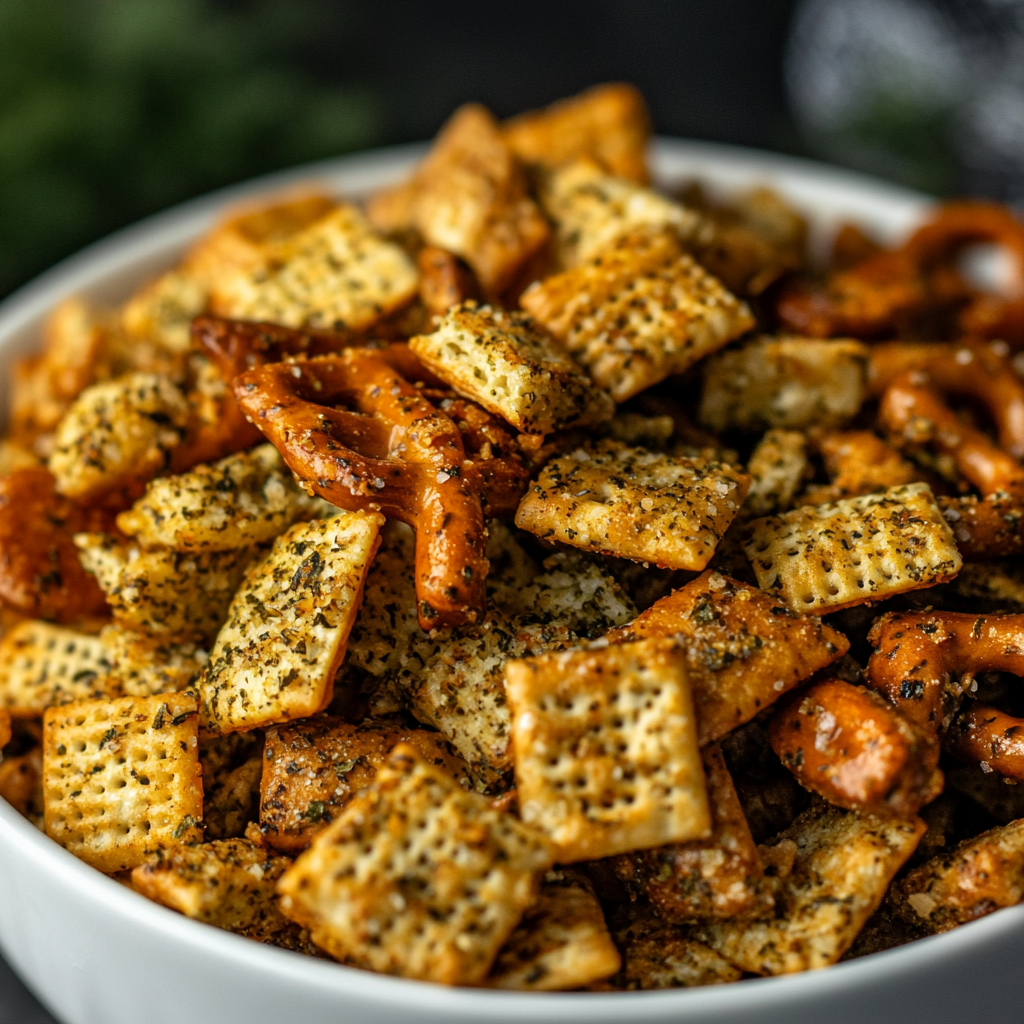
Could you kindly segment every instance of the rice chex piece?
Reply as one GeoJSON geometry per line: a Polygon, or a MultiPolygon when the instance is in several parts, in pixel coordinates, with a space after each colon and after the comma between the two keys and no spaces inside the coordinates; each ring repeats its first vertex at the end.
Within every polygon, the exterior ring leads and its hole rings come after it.
{"type": "Polygon", "coordinates": [[[797,491],[809,473],[806,436],[800,432],[775,429],[766,432],[751,455],[746,468],[752,480],[744,507],[754,515],[763,516],[790,508],[797,491]]]}
{"type": "Polygon", "coordinates": [[[261,259],[253,265],[228,266],[215,280],[210,304],[215,313],[227,317],[276,323],[289,327],[357,333],[409,302],[417,292],[417,269],[401,247],[380,237],[354,205],[341,204],[297,233],[263,243],[261,259]]]}
{"type": "Polygon", "coordinates": [[[650,640],[593,650],[574,650],[507,662],[505,667],[506,685],[511,706],[515,773],[523,821],[543,831],[554,842],[559,863],[601,858],[628,851],[709,836],[711,820],[691,698],[683,655],[672,643],[650,640]]]}
{"type": "Polygon", "coordinates": [[[99,637],[109,664],[109,680],[126,696],[147,696],[169,692],[179,692],[189,688],[196,680],[208,657],[207,652],[193,642],[172,640],[153,636],[114,624],[103,627],[99,637]]]}
{"type": "Polygon", "coordinates": [[[560,868],[548,872],[541,884],[537,901],[526,913],[499,953],[487,982],[490,988],[541,991],[571,990],[584,987],[616,973],[621,965],[621,957],[610,936],[601,906],[588,879],[579,870],[560,868]]]}
{"type": "Polygon", "coordinates": [[[78,857],[101,871],[112,873],[137,866],[159,846],[178,840],[191,843],[202,838],[203,791],[197,739],[198,721],[196,697],[192,692],[145,697],[126,697],[109,700],[87,700],[48,709],[44,717],[43,750],[43,781],[46,834],[78,857]]]}
{"type": "Polygon", "coordinates": [[[307,848],[316,834],[328,826],[353,796],[371,783],[397,743],[408,743],[419,755],[466,787],[473,786],[467,764],[451,751],[443,736],[435,732],[409,728],[397,719],[369,719],[356,726],[333,716],[325,716],[267,729],[260,786],[260,827],[265,841],[276,849],[293,852],[307,848]]]}
{"type": "Polygon", "coordinates": [[[294,926],[277,908],[276,883],[291,863],[289,858],[274,854],[246,840],[235,838],[189,846],[179,843],[158,850],[132,871],[131,886],[143,895],[192,919],[233,932],[264,938],[274,933],[289,930],[294,926]]]}
{"type": "Polygon", "coordinates": [[[110,662],[100,638],[39,620],[25,620],[14,627],[0,639],[0,707],[8,708],[14,717],[23,718],[39,717],[48,707],[84,698],[119,695],[117,685],[110,677],[110,662]]]}
{"type": "Polygon", "coordinates": [[[815,506],[804,506],[780,515],[756,520],[750,526],[750,541],[744,546],[762,590],[770,593],[793,611],[818,615],[950,581],[959,571],[962,563],[952,533],[927,484],[919,483],[892,488],[882,492],[815,506]]]}
{"type": "Polygon", "coordinates": [[[535,324],[528,314],[467,303],[451,308],[433,333],[412,338],[409,346],[431,370],[461,394],[507,420],[520,431],[533,434],[545,434],[571,426],[593,426],[612,417],[615,406],[608,394],[595,385],[556,341],[535,324]]]}
{"type": "Polygon", "coordinates": [[[774,916],[758,920],[709,922],[697,931],[697,936],[733,964],[748,972],[765,975],[777,975],[824,967],[837,962],[878,907],[894,875],[914,851],[927,826],[919,819],[881,818],[826,806],[813,808],[801,815],[792,826],[773,840],[773,847],[788,844],[793,866],[776,891],[774,916]]]}
{"type": "Polygon", "coordinates": [[[234,454],[213,464],[199,466],[186,473],[163,477],[149,483],[143,496],[127,511],[118,515],[118,528],[144,547],[165,547],[180,551],[227,551],[269,542],[299,519],[311,514],[314,502],[296,483],[274,446],[267,443],[247,452],[234,454]]]}
{"type": "Polygon", "coordinates": [[[421,759],[410,746],[399,745],[370,788],[355,798],[284,875],[279,884],[282,912],[310,930],[314,942],[334,956],[378,972],[448,984],[482,983],[500,949],[536,896],[540,877],[551,865],[551,852],[545,839],[509,814],[491,809],[486,798],[465,790],[446,773],[421,759]]]}
{"type": "Polygon", "coordinates": [[[575,547],[676,569],[702,570],[710,560],[717,545],[742,504],[749,485],[749,477],[725,464],[675,457],[607,440],[583,447],[550,461],[522,500],[516,514],[516,525],[545,540],[557,540],[575,547]]]}
{"type": "Polygon", "coordinates": [[[594,380],[620,402],[674,374],[679,374],[755,325],[749,309],[684,251],[677,236],[669,231],[634,232],[575,268],[532,284],[521,297],[521,305],[568,347],[571,354],[585,366],[594,380]]]}
{"type": "Polygon", "coordinates": [[[218,634],[207,665],[198,682],[203,726],[216,734],[247,730],[314,715],[331,701],[335,674],[345,654],[345,645],[360,603],[365,576],[378,546],[378,532],[385,519],[378,513],[347,512],[330,519],[297,524],[277,539],[267,557],[252,567],[234,598],[226,622],[218,634]]]}
{"type": "Polygon", "coordinates": [[[717,355],[706,363],[699,413],[702,422],[714,431],[736,428],[751,430],[773,428],[798,429],[840,426],[857,414],[866,396],[868,349],[862,342],[849,339],[826,340],[796,337],[761,337],[739,348],[717,355]]]}

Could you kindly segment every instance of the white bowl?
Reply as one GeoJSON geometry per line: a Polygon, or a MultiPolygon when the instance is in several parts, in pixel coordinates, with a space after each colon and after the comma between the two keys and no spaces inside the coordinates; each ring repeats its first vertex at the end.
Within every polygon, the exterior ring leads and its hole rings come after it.
{"type": "MultiPolygon", "coordinates": [[[[0,799],[0,948],[40,999],[67,1024],[215,1024],[242,1020],[247,1024],[399,1024],[413,1020],[448,1024],[569,1022],[650,1024],[684,1019],[719,1024],[855,1024],[1020,1020],[1024,987],[1024,906],[1007,909],[947,934],[818,972],[703,989],[618,994],[537,994],[455,990],[366,973],[258,944],[189,920],[151,902],[86,866],[46,838],[0,799]]],[[[226,203],[300,181],[315,181],[350,197],[399,178],[423,148],[403,147],[326,162],[269,177],[175,208],[97,244],[57,266],[0,305],[0,361],[4,364],[35,347],[43,315],[60,299],[73,292],[109,302],[123,299],[142,281],[173,262],[191,240],[208,228],[226,203]]],[[[842,217],[856,218],[888,237],[897,236],[918,220],[928,198],[862,176],[775,155],[710,144],[661,139],[654,152],[658,177],[668,183],[697,175],[727,190],[762,181],[774,186],[813,216],[819,240],[842,217]]]]}

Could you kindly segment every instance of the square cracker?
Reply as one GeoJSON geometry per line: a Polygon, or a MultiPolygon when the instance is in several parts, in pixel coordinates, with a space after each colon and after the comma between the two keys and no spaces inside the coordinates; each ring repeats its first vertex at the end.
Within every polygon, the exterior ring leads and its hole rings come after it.
{"type": "Polygon", "coordinates": [[[116,684],[109,676],[111,665],[101,638],[39,620],[25,620],[14,627],[0,639],[0,707],[5,707],[16,717],[38,717],[48,707],[86,698],[115,695],[119,690],[116,684]]]}
{"type": "Polygon", "coordinates": [[[574,268],[531,285],[520,298],[522,306],[555,335],[588,370],[593,379],[619,403],[674,374],[679,374],[755,325],[750,310],[684,251],[675,233],[663,230],[634,232],[574,268]]]}
{"type": "Polygon", "coordinates": [[[109,667],[109,679],[124,696],[149,696],[161,693],[179,692],[192,687],[207,659],[207,652],[195,643],[187,641],[177,642],[113,624],[104,627],[99,636],[109,667]]]}
{"type": "Polygon", "coordinates": [[[364,580],[379,543],[378,532],[385,519],[377,513],[344,512],[333,518],[298,524],[278,538],[267,557],[251,568],[231,603],[227,620],[218,634],[198,687],[204,727],[217,734],[242,731],[309,716],[323,710],[332,698],[334,677],[345,653],[345,645],[361,600],[364,580]]]}
{"type": "Polygon", "coordinates": [[[288,327],[345,332],[360,332],[410,301],[416,293],[418,278],[413,262],[399,246],[380,237],[355,206],[342,203],[297,233],[262,244],[259,262],[229,266],[214,281],[211,305],[214,312],[225,317],[277,323],[288,327]]]}
{"type": "Polygon", "coordinates": [[[746,467],[752,481],[745,503],[745,509],[757,517],[789,509],[797,492],[811,471],[807,456],[807,438],[802,432],[773,429],[767,431],[751,455],[746,467]]]}
{"type": "Polygon", "coordinates": [[[585,446],[550,461],[522,500],[516,515],[516,525],[546,540],[555,540],[580,548],[675,569],[702,570],[710,560],[717,545],[742,504],[749,485],[749,477],[725,464],[665,455],[607,440],[585,446]]]}
{"type": "Polygon", "coordinates": [[[925,823],[919,819],[882,818],[823,806],[805,812],[769,845],[776,848],[787,845],[786,855],[793,858],[790,874],[782,878],[776,892],[774,915],[760,920],[710,922],[700,929],[697,936],[736,966],[756,974],[777,975],[824,967],[837,962],[879,905],[894,875],[912,854],[925,830],[925,823]]]}
{"type": "Polygon", "coordinates": [[[621,957],[609,933],[601,906],[588,879],[578,870],[563,868],[548,872],[541,884],[537,901],[526,913],[499,953],[487,981],[487,986],[502,989],[541,991],[571,990],[584,987],[614,974],[621,967],[621,957]]]}
{"type": "Polygon", "coordinates": [[[138,698],[128,697],[106,700],[87,700],[48,709],[44,717],[43,750],[43,781],[46,834],[78,857],[101,871],[111,873],[137,866],[160,845],[176,840],[195,841],[202,836],[203,792],[197,742],[198,716],[195,694],[183,693],[138,698]]]}
{"type": "Polygon", "coordinates": [[[507,662],[505,667],[506,685],[512,712],[512,741],[522,820],[549,835],[560,863],[591,859],[710,835],[711,821],[689,685],[681,651],[669,642],[651,640],[594,650],[574,650],[507,662]]]}
{"type": "Polygon", "coordinates": [[[820,505],[800,507],[781,515],[759,519],[750,524],[750,539],[744,547],[760,586],[792,610],[816,615],[947,582],[957,574],[962,563],[950,529],[927,484],[909,484],[882,492],[820,505]]]}
{"type": "Polygon", "coordinates": [[[189,353],[192,344],[190,330],[191,320],[205,311],[208,295],[204,282],[189,272],[179,268],[165,273],[144,287],[127,302],[120,312],[120,325],[136,344],[141,341],[154,345],[158,351],[180,356],[189,353]]]}
{"type": "Polygon", "coordinates": [[[447,984],[475,984],[484,980],[499,950],[535,898],[540,877],[551,865],[551,853],[544,838],[507,813],[491,809],[485,797],[465,790],[447,774],[417,756],[410,747],[400,744],[368,790],[355,798],[280,880],[281,910],[311,931],[313,941],[336,957],[375,971],[447,984]]]}
{"type": "Polygon", "coordinates": [[[468,303],[451,308],[433,333],[412,338],[409,347],[434,373],[462,394],[504,418],[523,433],[544,434],[572,426],[593,426],[612,417],[614,404],[608,394],[595,385],[559,344],[527,314],[468,303]]]}
{"type": "Polygon", "coordinates": [[[737,428],[751,430],[773,428],[798,429],[840,426],[857,414],[866,396],[868,349],[863,343],[849,339],[824,340],[798,337],[763,337],[714,357],[706,363],[699,413],[702,422],[715,431],[737,428]]]}

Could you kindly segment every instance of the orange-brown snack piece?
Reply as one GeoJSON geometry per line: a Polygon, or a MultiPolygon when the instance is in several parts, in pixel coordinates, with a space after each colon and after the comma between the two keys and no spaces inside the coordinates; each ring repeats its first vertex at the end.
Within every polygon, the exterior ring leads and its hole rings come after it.
{"type": "Polygon", "coordinates": [[[42,748],[37,745],[25,753],[12,757],[4,757],[0,762],[0,798],[5,800],[20,813],[42,829],[43,821],[42,758],[42,748]]]}
{"type": "Polygon", "coordinates": [[[831,485],[812,488],[798,500],[802,504],[821,504],[880,491],[922,480],[921,470],[905,459],[894,449],[871,431],[840,431],[825,435],[816,442],[827,471],[832,478],[831,485]]]}
{"type": "Polygon", "coordinates": [[[820,681],[792,696],[775,712],[770,731],[772,748],[801,784],[833,804],[851,810],[894,814],[909,818],[941,791],[942,775],[936,768],[938,753],[936,738],[916,728],[878,693],[835,678],[820,681]]]}
{"type": "Polygon", "coordinates": [[[653,605],[631,622],[605,635],[609,643],[620,643],[648,637],[677,638],[686,647],[688,668],[698,722],[698,734],[701,744],[711,743],[758,714],[799,682],[846,654],[850,643],[843,635],[815,618],[793,614],[763,591],[711,570],[653,605]]]}
{"type": "Polygon", "coordinates": [[[417,265],[420,277],[419,292],[421,300],[429,313],[442,317],[451,307],[469,300],[482,299],[480,289],[471,269],[455,254],[437,246],[425,246],[417,256],[417,265]]]}
{"type": "Polygon", "coordinates": [[[995,708],[978,703],[974,704],[956,719],[946,734],[944,746],[957,757],[980,764],[984,770],[997,772],[1005,778],[1024,781],[1024,718],[1010,715],[995,708]]]}
{"type": "Polygon", "coordinates": [[[6,708],[0,708],[0,752],[9,743],[12,737],[12,721],[10,711],[6,708]]]}

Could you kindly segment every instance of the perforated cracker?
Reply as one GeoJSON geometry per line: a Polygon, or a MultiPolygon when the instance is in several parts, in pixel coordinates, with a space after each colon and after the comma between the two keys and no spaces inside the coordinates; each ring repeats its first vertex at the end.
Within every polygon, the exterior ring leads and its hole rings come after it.
{"type": "Polygon", "coordinates": [[[795,337],[763,337],[709,359],[705,368],[699,415],[704,424],[717,431],[735,428],[751,430],[773,428],[795,429],[833,427],[841,425],[856,415],[865,399],[868,349],[862,342],[846,339],[823,340],[795,337]]]}
{"type": "Polygon", "coordinates": [[[83,500],[154,475],[165,466],[170,451],[182,441],[189,414],[187,402],[177,387],[166,377],[149,373],[129,373],[124,376],[87,387],[75,400],[56,427],[53,448],[48,465],[57,482],[57,490],[66,496],[83,500]]]}
{"type": "Polygon", "coordinates": [[[571,270],[532,284],[520,298],[521,305],[567,346],[572,355],[586,367],[594,380],[620,402],[674,374],[679,374],[755,325],[749,309],[684,251],[675,233],[663,231],[633,232],[571,270]]]}
{"type": "Polygon", "coordinates": [[[951,531],[926,484],[911,484],[881,492],[822,505],[801,507],[778,516],[759,519],[750,525],[750,540],[744,547],[761,587],[793,611],[820,614],[947,582],[957,574],[962,564],[951,531]]]}
{"type": "Polygon", "coordinates": [[[615,410],[611,398],[593,383],[555,340],[535,324],[528,314],[469,303],[451,308],[433,333],[412,338],[409,346],[431,370],[460,393],[506,419],[520,431],[541,435],[571,426],[592,426],[609,419],[615,410]]]}
{"type": "Polygon", "coordinates": [[[580,548],[651,563],[668,568],[699,570],[708,565],[716,546],[745,498],[750,478],[726,464],[669,456],[607,440],[583,447],[550,461],[520,503],[515,524],[546,540],[556,540],[580,548]]]}
{"type": "Polygon", "coordinates": [[[128,697],[106,700],[88,700],[49,709],[44,716],[43,755],[43,780],[46,834],[91,866],[110,873],[137,866],[161,844],[202,838],[203,793],[197,743],[198,716],[195,694],[183,693],[140,698],[128,697]]]}
{"type": "Polygon", "coordinates": [[[774,916],[762,920],[709,923],[699,930],[699,937],[736,966],[756,974],[778,975],[828,966],[838,961],[881,901],[892,878],[915,849],[926,828],[920,819],[881,818],[824,806],[808,810],[772,842],[776,847],[789,843],[792,868],[776,890],[774,916]]]}
{"type": "Polygon", "coordinates": [[[324,709],[332,697],[334,677],[344,655],[345,645],[360,603],[365,576],[378,546],[378,531],[384,520],[378,513],[347,512],[330,519],[297,524],[277,539],[267,557],[252,567],[231,603],[227,620],[217,636],[208,664],[198,682],[203,726],[216,733],[242,731],[312,715],[324,709]]]}
{"type": "Polygon", "coordinates": [[[379,237],[359,211],[353,205],[341,204],[297,233],[262,243],[259,262],[227,267],[215,280],[211,302],[212,311],[226,317],[278,323],[289,327],[358,332],[409,302],[417,291],[417,273],[410,259],[400,247],[379,237]]]}
{"type": "Polygon", "coordinates": [[[246,452],[237,453],[210,465],[202,465],[186,473],[162,477],[148,484],[144,496],[117,518],[118,528],[144,547],[165,547],[180,551],[225,551],[244,548],[271,541],[298,519],[311,515],[315,502],[296,483],[273,445],[265,444],[246,452]]]}
{"type": "Polygon", "coordinates": [[[117,623],[157,637],[203,641],[212,638],[225,620],[230,602],[256,552],[252,549],[206,552],[178,552],[168,549],[144,550],[135,545],[125,545],[112,536],[103,534],[76,534],[75,541],[83,566],[95,576],[117,623]]]}
{"type": "Polygon", "coordinates": [[[39,620],[25,620],[14,627],[0,639],[0,707],[8,708],[15,717],[38,717],[48,707],[90,697],[119,695],[118,687],[110,677],[109,659],[100,638],[39,620]]]}
{"type": "Polygon", "coordinates": [[[177,642],[166,638],[156,637],[122,626],[112,624],[103,628],[99,636],[109,667],[109,678],[119,692],[129,696],[147,696],[168,692],[178,692],[189,688],[196,680],[207,659],[207,652],[195,643],[188,641],[177,642]]]}
{"type": "Polygon", "coordinates": [[[593,650],[574,650],[507,662],[505,669],[506,685],[512,710],[512,736],[516,778],[523,821],[543,831],[554,842],[558,861],[565,863],[708,836],[711,822],[689,686],[682,653],[674,645],[650,640],[593,650]]]}
{"type": "Polygon", "coordinates": [[[561,868],[548,872],[541,884],[537,901],[528,910],[499,953],[487,981],[489,988],[541,991],[571,990],[584,987],[614,974],[621,967],[621,957],[610,936],[601,906],[588,879],[579,871],[569,868],[561,868]]]}
{"type": "Polygon", "coordinates": [[[746,468],[751,477],[751,484],[744,507],[754,515],[761,516],[789,509],[797,492],[809,473],[806,436],[799,432],[774,429],[766,432],[751,455],[746,468]]]}
{"type": "Polygon", "coordinates": [[[277,849],[292,852],[304,850],[318,833],[333,821],[353,796],[371,783],[395,746],[400,742],[410,744],[419,755],[466,787],[473,785],[466,763],[451,751],[441,734],[420,729],[410,729],[397,719],[369,719],[356,726],[331,715],[267,729],[260,788],[260,828],[266,842],[277,849]]]}
{"type": "Polygon", "coordinates": [[[535,898],[540,876],[551,865],[551,855],[545,839],[510,815],[490,808],[485,798],[463,789],[445,773],[421,760],[410,747],[399,746],[367,792],[355,798],[280,880],[282,912],[309,929],[315,942],[333,955],[376,971],[448,984],[477,984],[485,978],[497,953],[535,898]]]}

